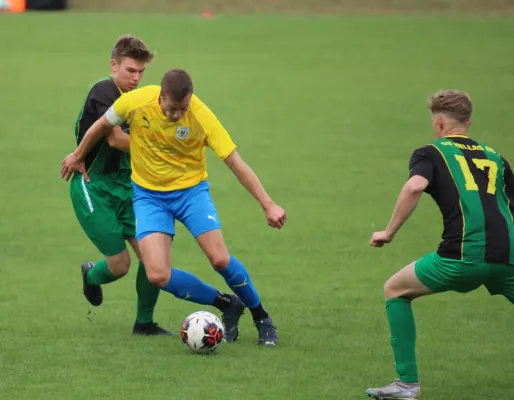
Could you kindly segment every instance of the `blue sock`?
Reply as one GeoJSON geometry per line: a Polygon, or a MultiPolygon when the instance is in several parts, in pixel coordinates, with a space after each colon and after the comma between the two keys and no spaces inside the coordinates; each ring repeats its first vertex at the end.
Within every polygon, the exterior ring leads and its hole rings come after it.
{"type": "Polygon", "coordinates": [[[229,265],[223,270],[218,271],[223,277],[228,285],[247,307],[251,309],[257,307],[261,302],[256,290],[244,265],[231,255],[229,265]]]}
{"type": "Polygon", "coordinates": [[[172,271],[171,278],[163,289],[164,290],[171,293],[178,298],[205,305],[213,305],[215,299],[217,294],[217,290],[203,282],[195,276],[187,272],[173,268],[172,271]]]}

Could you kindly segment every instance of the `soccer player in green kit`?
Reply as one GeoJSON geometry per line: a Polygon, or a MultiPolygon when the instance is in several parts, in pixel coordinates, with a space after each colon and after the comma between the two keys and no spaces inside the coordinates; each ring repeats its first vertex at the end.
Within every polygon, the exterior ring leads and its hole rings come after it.
{"type": "Polygon", "coordinates": [[[408,265],[390,278],[385,284],[386,309],[391,333],[391,340],[398,379],[386,386],[368,389],[365,394],[376,399],[397,399],[412,400],[421,398],[415,347],[416,342],[415,323],[410,302],[419,297],[447,291],[467,293],[484,285],[492,295],[501,294],[514,304],[514,175],[507,161],[493,149],[470,138],[467,133],[471,121],[472,103],[467,93],[456,91],[443,91],[430,96],[428,107],[432,114],[432,124],[437,140],[431,144],[414,151],[410,161],[410,177],[400,194],[389,224],[385,230],[373,234],[370,242],[371,246],[380,247],[390,242],[415,209],[423,192],[430,194],[439,206],[444,222],[443,239],[437,251],[429,254],[408,265]]]}
{"type": "MultiPolygon", "coordinates": [[[[115,281],[128,273],[131,259],[125,242],[129,242],[140,260],[141,256],[135,237],[135,219],[132,202],[133,190],[130,177],[131,172],[129,150],[130,143],[128,124],[115,128],[95,146],[85,159],[86,178],[80,173],[74,174],[70,186],[70,194],[76,216],[85,233],[105,257],[96,263],[86,262],[81,266],[84,296],[94,306],[99,306],[103,300],[102,285],[115,281]]],[[[75,131],[77,146],[91,125],[99,119],[121,94],[137,88],[147,66],[152,60],[154,55],[141,39],[126,34],[118,39],[112,51],[111,64],[112,72],[111,76],[96,81],[90,88],[76,122],[75,131]]],[[[149,335],[170,334],[153,322],[153,314],[160,290],[149,282],[143,265],[140,261],[135,284],[138,296],[136,321],[133,330],[134,334],[149,335]]]]}

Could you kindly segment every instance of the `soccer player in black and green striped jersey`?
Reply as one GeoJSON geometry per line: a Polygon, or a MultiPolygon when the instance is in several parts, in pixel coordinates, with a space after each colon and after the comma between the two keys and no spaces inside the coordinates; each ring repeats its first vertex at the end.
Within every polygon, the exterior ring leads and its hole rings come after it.
{"type": "Polygon", "coordinates": [[[430,194],[440,208],[444,222],[443,239],[437,251],[429,254],[410,264],[391,277],[385,284],[386,309],[391,333],[391,340],[398,377],[392,384],[367,390],[367,396],[377,399],[420,399],[420,393],[415,346],[416,339],[415,326],[411,303],[416,298],[430,294],[451,291],[466,293],[484,285],[492,295],[501,294],[514,304],[514,175],[507,161],[495,150],[470,138],[467,132],[471,122],[472,102],[466,93],[458,91],[442,91],[430,96],[428,107],[432,114],[432,124],[437,140],[431,144],[414,151],[410,161],[410,177],[400,194],[387,229],[373,233],[370,244],[378,248],[390,242],[415,209],[423,192],[430,194]]]}
{"type": "MultiPolygon", "coordinates": [[[[97,306],[102,303],[103,295],[101,286],[113,282],[127,274],[131,262],[126,242],[130,244],[141,261],[141,257],[135,237],[135,219],[132,201],[133,192],[130,176],[131,172],[129,150],[129,130],[127,125],[115,128],[93,148],[86,158],[83,170],[73,176],[70,187],[70,195],[76,216],[83,230],[105,258],[95,263],[87,262],[82,264],[83,291],[86,298],[92,305],[97,306]]],[[[140,39],[126,34],[118,39],[112,51],[111,60],[112,76],[98,80],[90,87],[76,122],[75,131],[77,146],[81,142],[86,132],[122,94],[137,88],[148,63],[153,59],[154,55],[140,39]]],[[[170,333],[157,325],[153,320],[153,314],[160,290],[148,281],[144,266],[140,261],[136,281],[136,287],[138,298],[136,322],[133,329],[133,334],[153,335],[170,333]]]]}

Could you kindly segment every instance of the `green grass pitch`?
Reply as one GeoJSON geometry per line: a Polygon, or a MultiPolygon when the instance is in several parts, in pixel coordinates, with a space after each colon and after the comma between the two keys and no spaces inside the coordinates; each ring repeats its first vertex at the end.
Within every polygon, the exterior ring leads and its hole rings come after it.
{"type": "MultiPolygon", "coordinates": [[[[412,150],[433,140],[425,102],[430,92],[444,88],[466,89],[474,99],[475,111],[471,133],[514,162],[513,112],[514,108],[514,25],[512,19],[425,17],[222,17],[206,20],[193,16],[64,13],[0,16],[1,47],[0,144],[0,397],[7,399],[124,399],[302,400],[363,398],[366,387],[388,383],[395,376],[383,300],[383,283],[392,273],[437,246],[443,225],[436,206],[427,197],[392,245],[381,250],[368,247],[371,232],[386,225],[399,189],[408,175],[408,161],[412,150]],[[207,357],[190,354],[178,338],[141,338],[130,335],[135,316],[135,269],[124,280],[104,287],[105,304],[93,310],[83,298],[79,270],[82,260],[99,260],[99,254],[83,234],[73,214],[66,182],[59,180],[60,162],[74,147],[73,125],[90,82],[109,73],[109,54],[116,37],[126,32],[141,36],[158,54],[142,84],[156,84],[166,69],[179,66],[192,72],[196,93],[212,108],[238,144],[240,153],[259,175],[271,195],[288,213],[288,225],[280,232],[267,227],[261,210],[222,163],[209,154],[210,183],[229,249],[247,265],[266,305],[279,327],[281,345],[275,349],[259,349],[249,314],[242,320],[241,341],[207,357]]],[[[513,399],[514,310],[508,302],[481,289],[469,295],[445,294],[418,300],[414,304],[418,333],[418,354],[424,399],[434,400],[463,399],[513,399]]],[[[173,250],[173,263],[224,289],[224,281],[212,271],[197,245],[181,226],[173,250]]],[[[162,292],[155,319],[166,328],[178,329],[183,317],[200,308],[162,292]]]]}

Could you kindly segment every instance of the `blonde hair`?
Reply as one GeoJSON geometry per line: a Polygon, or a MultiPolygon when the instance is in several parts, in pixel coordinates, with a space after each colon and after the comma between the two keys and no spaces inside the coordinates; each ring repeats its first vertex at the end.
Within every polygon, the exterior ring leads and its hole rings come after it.
{"type": "Polygon", "coordinates": [[[465,123],[470,121],[472,113],[472,102],[470,97],[466,92],[454,90],[443,90],[431,95],[428,100],[428,108],[433,114],[438,113],[442,113],[452,118],[461,123],[465,123]]]}

